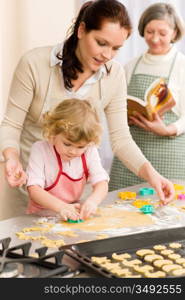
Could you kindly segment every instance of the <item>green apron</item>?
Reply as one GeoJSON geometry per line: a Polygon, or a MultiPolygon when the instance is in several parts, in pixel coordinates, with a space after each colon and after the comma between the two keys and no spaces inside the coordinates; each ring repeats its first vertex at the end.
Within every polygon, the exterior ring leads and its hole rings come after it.
{"type": "MultiPolygon", "coordinates": [[[[172,179],[180,179],[185,180],[185,135],[183,134],[179,136],[171,137],[166,137],[158,136],[152,133],[133,125],[134,126],[130,126],[130,131],[133,139],[141,150],[145,156],[152,164],[155,169],[162,175],[167,178],[172,179]]],[[[123,163],[116,157],[114,157],[111,168],[110,175],[109,191],[119,189],[137,184],[144,182],[141,178],[137,177],[136,175],[123,165],[123,163]]],[[[146,90],[153,81],[161,76],[156,76],[141,74],[135,74],[135,71],[138,65],[141,58],[140,57],[136,64],[132,74],[130,82],[128,86],[128,94],[133,96],[138,97],[144,100],[144,95],[146,90]]],[[[179,118],[171,111],[164,114],[164,120],[165,124],[169,124],[174,122],[179,118]]],[[[167,83],[168,83],[174,63],[176,58],[177,53],[174,58],[168,75],[165,79],[167,83]]]]}

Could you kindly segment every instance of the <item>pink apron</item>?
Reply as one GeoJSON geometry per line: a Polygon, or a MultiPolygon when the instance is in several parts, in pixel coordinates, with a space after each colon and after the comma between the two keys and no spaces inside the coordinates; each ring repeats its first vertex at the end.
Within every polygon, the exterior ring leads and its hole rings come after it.
{"type": "MultiPolygon", "coordinates": [[[[85,155],[83,153],[81,157],[83,169],[83,174],[81,178],[75,179],[71,178],[70,176],[63,172],[62,163],[60,156],[57,152],[55,148],[54,148],[58,163],[59,169],[57,176],[53,184],[52,183],[49,187],[45,188],[46,191],[55,196],[59,199],[67,203],[72,203],[77,202],[79,201],[81,196],[88,177],[88,171],[86,163],[85,155]]],[[[45,208],[36,203],[32,200],[30,199],[28,206],[27,213],[34,213],[39,211],[45,208]]]]}

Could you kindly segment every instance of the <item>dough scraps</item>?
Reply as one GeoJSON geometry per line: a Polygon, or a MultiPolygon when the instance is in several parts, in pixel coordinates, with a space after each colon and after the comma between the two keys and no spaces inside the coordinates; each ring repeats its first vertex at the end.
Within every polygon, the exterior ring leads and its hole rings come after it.
{"type": "Polygon", "coordinates": [[[57,232],[58,235],[62,235],[68,237],[78,237],[78,234],[73,231],[69,230],[70,231],[65,231],[57,232]]]}

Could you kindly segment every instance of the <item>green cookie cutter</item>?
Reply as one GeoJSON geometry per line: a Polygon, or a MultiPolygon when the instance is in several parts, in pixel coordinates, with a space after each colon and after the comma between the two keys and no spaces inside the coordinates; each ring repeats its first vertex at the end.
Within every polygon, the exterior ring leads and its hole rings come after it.
{"type": "Polygon", "coordinates": [[[139,195],[143,195],[141,196],[147,195],[151,195],[155,194],[155,190],[153,188],[149,188],[145,187],[146,188],[141,188],[139,191],[139,195]]]}
{"type": "Polygon", "coordinates": [[[81,223],[85,221],[81,219],[76,220],[68,219],[67,222],[70,223],[81,223]]]}
{"type": "Polygon", "coordinates": [[[154,206],[152,205],[143,205],[140,209],[140,211],[144,213],[145,214],[153,214],[155,210],[154,211],[154,206]]]}

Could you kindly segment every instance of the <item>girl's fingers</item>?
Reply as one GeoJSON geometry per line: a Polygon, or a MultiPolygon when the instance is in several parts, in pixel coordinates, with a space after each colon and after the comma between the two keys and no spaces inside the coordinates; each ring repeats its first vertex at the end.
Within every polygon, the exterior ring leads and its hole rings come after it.
{"type": "Polygon", "coordinates": [[[80,212],[80,219],[86,219],[87,217],[87,208],[84,206],[83,206],[80,212]]]}
{"type": "Polygon", "coordinates": [[[85,208],[85,209],[81,211],[80,216],[81,219],[86,219],[90,217],[90,215],[95,213],[94,210],[93,210],[89,208],[85,208]]]}
{"type": "Polygon", "coordinates": [[[76,203],[75,205],[74,203],[74,206],[77,212],[79,213],[80,211],[80,206],[81,208],[80,203],[76,203]]]}
{"type": "Polygon", "coordinates": [[[76,220],[80,219],[80,215],[78,213],[74,213],[70,211],[66,211],[68,212],[62,212],[62,215],[67,219],[65,220],[69,219],[76,220]]]}

